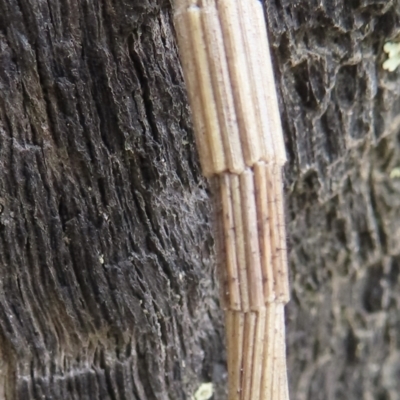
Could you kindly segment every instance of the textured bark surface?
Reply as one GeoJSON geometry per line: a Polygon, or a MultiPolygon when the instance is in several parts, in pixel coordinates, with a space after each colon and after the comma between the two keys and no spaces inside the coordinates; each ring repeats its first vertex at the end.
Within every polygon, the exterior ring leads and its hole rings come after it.
{"type": "MultiPolygon", "coordinates": [[[[0,0],[0,399],[104,399],[117,400],[190,399],[201,382],[215,382],[214,400],[224,399],[226,374],[222,314],[219,310],[207,183],[201,178],[174,37],[169,3],[149,0],[79,0],[0,0]]],[[[287,200],[292,296],[287,315],[289,369],[292,399],[398,399],[400,362],[399,271],[400,181],[389,176],[400,163],[400,95],[399,74],[382,71],[382,43],[400,32],[400,6],[396,0],[276,0],[268,2],[267,9],[289,159],[286,169],[287,200]]]]}

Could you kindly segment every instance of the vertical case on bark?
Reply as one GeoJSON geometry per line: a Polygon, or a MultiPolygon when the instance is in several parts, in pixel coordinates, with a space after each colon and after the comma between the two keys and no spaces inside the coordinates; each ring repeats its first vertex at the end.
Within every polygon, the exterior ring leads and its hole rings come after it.
{"type": "Polygon", "coordinates": [[[175,0],[174,20],[184,76],[193,117],[195,135],[200,161],[204,175],[210,178],[215,212],[216,248],[221,280],[221,302],[226,314],[229,384],[229,400],[285,400],[289,399],[286,366],[284,305],[289,299],[289,291],[282,182],[282,168],[286,157],[265,22],[262,5],[258,0],[175,0]]]}

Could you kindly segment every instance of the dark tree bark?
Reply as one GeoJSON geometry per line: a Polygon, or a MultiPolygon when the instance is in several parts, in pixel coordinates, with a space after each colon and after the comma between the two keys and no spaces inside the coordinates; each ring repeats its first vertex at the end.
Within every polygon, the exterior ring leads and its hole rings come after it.
{"type": "MultiPolygon", "coordinates": [[[[170,4],[154,0],[0,0],[0,399],[66,399],[115,400],[190,399],[201,382],[215,382],[215,400],[224,399],[226,375],[222,313],[219,309],[207,182],[201,177],[172,25],[170,4]]],[[[399,74],[382,71],[382,44],[400,31],[398,0],[273,0],[266,6],[279,90],[289,163],[286,168],[287,207],[292,293],[287,317],[289,370],[292,399],[398,399],[400,360],[399,271],[400,181],[389,174],[400,162],[400,95],[399,74]]]]}

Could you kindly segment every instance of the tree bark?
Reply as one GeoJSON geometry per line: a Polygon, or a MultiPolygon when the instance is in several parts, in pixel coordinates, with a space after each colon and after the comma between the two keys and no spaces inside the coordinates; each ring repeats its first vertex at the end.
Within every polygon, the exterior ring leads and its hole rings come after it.
{"type": "MultiPolygon", "coordinates": [[[[211,209],[207,182],[201,177],[172,23],[170,3],[158,0],[58,0],[52,1],[0,0],[0,399],[107,399],[114,400],[191,399],[201,382],[214,382],[214,400],[226,399],[226,375],[223,324],[213,250],[211,209]]],[[[382,70],[384,40],[395,38],[399,30],[400,7],[397,0],[273,0],[266,5],[289,162],[286,167],[287,223],[292,289],[292,299],[287,312],[289,372],[292,399],[398,399],[400,362],[399,275],[400,270],[399,219],[400,181],[390,172],[399,165],[400,91],[397,72],[388,73],[382,70]]]]}

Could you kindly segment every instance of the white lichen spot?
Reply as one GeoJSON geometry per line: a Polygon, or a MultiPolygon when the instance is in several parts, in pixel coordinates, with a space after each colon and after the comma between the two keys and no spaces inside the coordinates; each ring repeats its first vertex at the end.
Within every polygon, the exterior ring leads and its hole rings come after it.
{"type": "Polygon", "coordinates": [[[388,55],[388,59],[383,63],[383,69],[387,70],[391,72],[395,71],[400,64],[400,43],[388,42],[386,42],[383,49],[388,55]]]}
{"type": "Polygon", "coordinates": [[[195,393],[193,399],[196,400],[207,400],[211,398],[213,394],[213,384],[211,383],[204,383],[202,384],[201,384],[197,391],[195,393]]]}
{"type": "Polygon", "coordinates": [[[102,264],[104,264],[104,255],[100,255],[99,258],[99,262],[102,264]]]}
{"type": "Polygon", "coordinates": [[[400,177],[400,167],[395,167],[397,168],[393,168],[390,173],[390,178],[393,179],[399,179],[400,177]]]}

